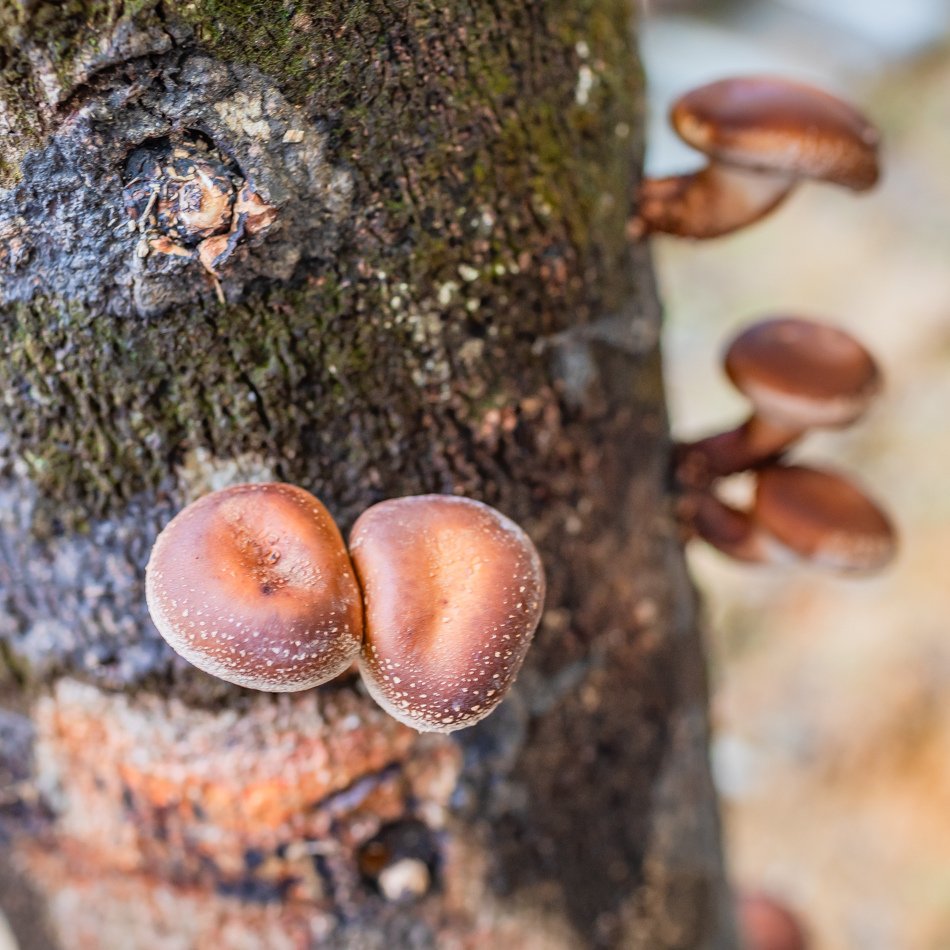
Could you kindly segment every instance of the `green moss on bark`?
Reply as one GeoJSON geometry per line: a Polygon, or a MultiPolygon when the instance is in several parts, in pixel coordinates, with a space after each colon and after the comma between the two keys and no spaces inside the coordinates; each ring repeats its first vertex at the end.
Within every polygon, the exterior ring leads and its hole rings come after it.
{"type": "MultiPolygon", "coordinates": [[[[621,0],[551,3],[542,8],[518,3],[459,5],[420,1],[400,6],[366,0],[341,12],[335,3],[198,0],[163,5],[167,25],[181,18],[193,31],[189,44],[220,59],[253,65],[279,80],[282,92],[326,130],[335,162],[352,170],[357,188],[338,259],[303,261],[290,285],[261,285],[240,304],[219,308],[212,300],[145,320],[84,312],[71,302],[41,298],[13,309],[0,323],[0,343],[9,356],[0,370],[16,446],[45,495],[72,526],[166,480],[170,467],[197,448],[223,458],[249,454],[273,460],[278,476],[329,489],[344,507],[361,495],[356,485],[367,482],[449,490],[479,479],[444,460],[443,484],[433,484],[431,456],[443,450],[437,432],[477,427],[487,406],[512,405],[547,384],[547,370],[535,346],[538,339],[618,307],[630,289],[624,232],[638,118],[639,73],[627,40],[629,5],[621,0]],[[422,456],[415,474],[406,453],[422,456]]],[[[49,51],[63,69],[90,41],[91,31],[136,16],[150,29],[157,11],[154,2],[94,4],[77,0],[68,8],[74,29],[49,24],[49,51]]]]}
{"type": "Polygon", "coordinates": [[[55,126],[54,110],[87,78],[86,66],[92,64],[117,29],[123,26],[141,31],[162,32],[160,0],[41,0],[31,3],[14,1],[0,4],[0,103],[7,126],[7,137],[0,149],[0,189],[10,187],[21,179],[20,162],[25,153],[42,145],[55,126]]]}
{"type": "Polygon", "coordinates": [[[348,52],[353,31],[375,33],[383,44],[386,39],[379,31],[378,5],[362,0],[343,5],[323,0],[276,3],[271,0],[177,0],[166,5],[173,14],[179,16],[193,28],[198,42],[222,60],[252,65],[279,80],[289,98],[301,97],[318,86],[343,88],[347,85],[353,63],[348,52]]]}

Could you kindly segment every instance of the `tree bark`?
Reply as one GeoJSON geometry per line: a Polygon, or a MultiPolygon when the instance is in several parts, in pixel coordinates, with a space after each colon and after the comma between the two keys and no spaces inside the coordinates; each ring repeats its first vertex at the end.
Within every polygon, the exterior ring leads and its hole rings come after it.
{"type": "Polygon", "coordinates": [[[642,84],[626,0],[271,2],[260,0],[21,0],[0,10],[0,393],[0,838],[8,847],[0,899],[26,947],[557,947],[720,948],[734,944],[706,754],[706,691],[694,598],[670,514],[667,433],[658,350],[659,313],[647,253],[623,238],[642,144],[642,84]],[[346,532],[359,512],[380,499],[423,492],[461,493],[487,501],[521,523],[542,550],[549,596],[535,643],[511,696],[482,724],[451,736],[420,736],[378,711],[353,675],[304,694],[271,696],[231,687],[188,668],[160,640],[145,611],[142,574],[153,537],[179,508],[214,487],[262,478],[293,481],[320,496],[346,532]],[[168,150],[185,135],[216,155],[226,176],[273,210],[257,231],[233,218],[228,254],[209,274],[189,247],[165,254],[129,217],[139,149],[168,150]],[[383,883],[384,870],[412,869],[402,901],[383,883]]]}

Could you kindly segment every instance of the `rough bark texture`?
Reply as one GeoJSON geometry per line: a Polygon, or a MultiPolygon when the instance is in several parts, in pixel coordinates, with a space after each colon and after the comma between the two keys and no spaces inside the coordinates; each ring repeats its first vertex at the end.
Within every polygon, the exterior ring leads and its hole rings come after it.
{"type": "Polygon", "coordinates": [[[659,315],[646,254],[623,240],[642,132],[641,89],[628,6],[623,0],[272,2],[261,0],[24,0],[0,8],[0,279],[0,676],[0,839],[9,845],[0,898],[27,946],[98,947],[730,947],[732,940],[707,763],[704,673],[693,600],[669,512],[666,479],[668,448],[658,351],[659,315]],[[179,507],[213,487],[262,478],[292,480],[319,495],[345,530],[375,500],[425,491],[462,493],[488,501],[522,524],[541,549],[550,587],[543,622],[513,695],[482,724],[451,737],[419,736],[379,712],[352,677],[304,694],[272,697],[230,687],[185,667],[160,640],[145,612],[142,572],[154,534],[179,507]],[[189,131],[201,135],[278,214],[266,229],[241,235],[218,272],[224,303],[197,261],[149,250],[129,227],[124,195],[132,152],[189,131]],[[385,899],[379,874],[401,862],[431,877],[406,903],[385,899]]]}

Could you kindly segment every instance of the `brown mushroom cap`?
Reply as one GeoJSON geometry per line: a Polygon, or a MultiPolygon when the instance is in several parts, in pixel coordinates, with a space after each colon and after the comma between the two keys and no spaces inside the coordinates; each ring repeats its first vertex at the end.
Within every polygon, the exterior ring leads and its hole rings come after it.
{"type": "Polygon", "coordinates": [[[198,668],[229,682],[264,691],[294,691],[318,685],[342,673],[358,654],[362,633],[362,615],[359,589],[341,535],[324,506],[308,492],[286,483],[238,485],[206,495],[180,512],[158,535],[146,571],[146,595],[153,621],[173,649],[198,668]]]}
{"type": "Polygon", "coordinates": [[[720,162],[827,181],[857,190],[865,190],[876,183],[879,173],[877,157],[879,134],[863,115],[845,102],[817,88],[783,79],[763,76],[748,76],[721,80],[688,92],[673,105],[670,120],[682,140],[720,162]]]}
{"type": "Polygon", "coordinates": [[[848,480],[836,473],[793,465],[783,466],[776,465],[759,470],[753,514],[760,526],[793,552],[818,565],[846,572],[872,571],[884,567],[896,553],[896,533],[890,521],[877,505],[848,480]]]}
{"type": "Polygon", "coordinates": [[[855,339],[843,331],[827,325],[796,317],[778,317],[756,322],[732,341],[725,355],[726,372],[736,387],[752,401],[757,412],[772,422],[794,429],[844,426],[854,421],[864,412],[881,385],[881,374],[871,354],[855,339]]]}
{"type": "Polygon", "coordinates": [[[795,915],[783,904],[769,895],[759,893],[741,894],[736,906],[741,940],[740,945],[744,950],[806,950],[807,942],[805,934],[795,915]]]}
{"type": "Polygon", "coordinates": [[[371,696],[396,719],[420,731],[448,732],[471,725],[487,715],[500,702],[518,672],[540,618],[545,590],[543,569],[536,548],[519,526],[493,508],[473,500],[454,496],[426,495],[384,501],[361,514],[350,535],[350,552],[363,591],[366,631],[361,657],[361,672],[371,696]]]}

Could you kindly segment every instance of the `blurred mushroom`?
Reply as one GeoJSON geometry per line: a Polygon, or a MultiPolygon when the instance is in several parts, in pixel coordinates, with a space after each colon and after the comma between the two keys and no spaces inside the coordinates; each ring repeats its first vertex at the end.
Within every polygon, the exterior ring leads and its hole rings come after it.
{"type": "Polygon", "coordinates": [[[689,536],[698,537],[730,558],[749,563],[775,563],[789,560],[788,552],[760,527],[750,512],[738,509],[726,503],[710,492],[696,492],[690,494],[681,507],[680,518],[689,536]]]}
{"type": "Polygon", "coordinates": [[[539,556],[528,536],[512,521],[486,504],[456,496],[426,495],[384,501],[361,514],[350,535],[350,551],[363,592],[366,630],[361,656],[361,674],[371,696],[396,719],[420,731],[448,732],[474,724],[493,710],[513,683],[540,618],[546,586],[539,556]]]}
{"type": "Polygon", "coordinates": [[[798,557],[820,568],[846,573],[873,572],[886,566],[896,552],[896,533],[890,521],[877,505],[847,479],[828,471],[790,465],[775,465],[759,469],[756,474],[755,499],[747,511],[727,505],[710,491],[690,491],[680,501],[678,516],[688,537],[699,537],[731,558],[749,563],[785,564],[798,557]]]}
{"type": "Polygon", "coordinates": [[[808,944],[805,934],[797,918],[786,906],[770,895],[759,893],[739,894],[737,902],[737,912],[742,950],[807,950],[808,944]]]}
{"type": "Polygon", "coordinates": [[[680,98],[671,109],[671,122],[680,139],[709,156],[708,166],[696,172],[641,182],[637,213],[629,228],[634,239],[655,231],[687,237],[708,238],[723,235],[754,222],[776,207],[801,179],[818,179],[859,191],[873,187],[879,176],[877,155],[879,134],[866,118],[847,103],[816,88],[776,77],[750,76],[722,80],[691,91],[680,98]]]}
{"type": "Polygon", "coordinates": [[[864,413],[881,386],[881,374],[873,357],[856,338],[832,326],[797,317],[777,317],[759,321],[742,331],[729,345],[723,361],[731,382],[752,401],[753,414],[738,428],[677,447],[676,474],[681,483],[701,488],[716,477],[744,470],[774,458],[810,428],[839,428],[854,422],[864,413]]]}
{"type": "Polygon", "coordinates": [[[761,528],[798,556],[820,567],[847,573],[873,572],[882,568],[894,558],[897,543],[896,532],[890,520],[876,504],[849,480],[833,472],[794,465],[774,465],[758,471],[753,517],[761,528]]]}
{"type": "Polygon", "coordinates": [[[146,571],[146,594],[150,613],[160,633],[178,653],[201,670],[238,685],[266,691],[294,691],[318,685],[344,672],[358,653],[363,629],[360,593],[341,535],[324,506],[308,492],[286,483],[238,485],[206,495],[180,512],[158,535],[146,571]]]}

